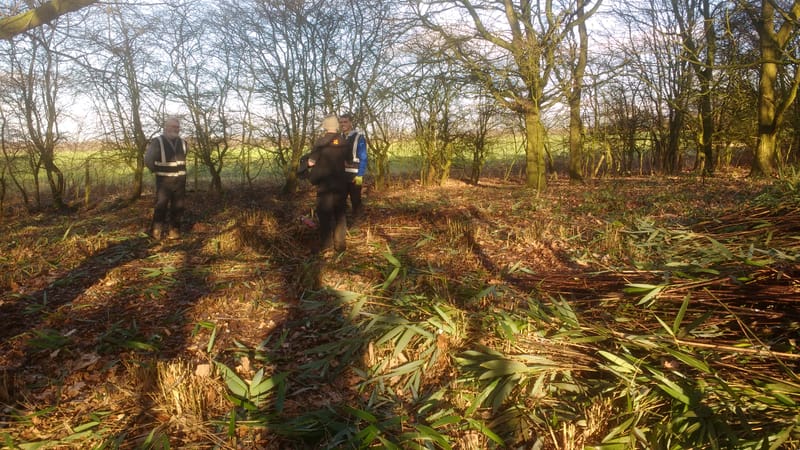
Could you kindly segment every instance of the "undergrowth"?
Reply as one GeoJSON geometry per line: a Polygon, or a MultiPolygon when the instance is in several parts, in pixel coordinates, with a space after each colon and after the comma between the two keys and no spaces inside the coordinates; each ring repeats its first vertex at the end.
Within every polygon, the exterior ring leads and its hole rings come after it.
{"type": "MultiPolygon", "coordinates": [[[[164,448],[203,445],[220,448],[623,449],[771,449],[800,447],[799,318],[796,313],[800,217],[793,184],[765,189],[750,203],[711,211],[689,193],[674,205],[656,188],[661,204],[638,211],[607,190],[581,191],[574,204],[547,205],[547,199],[525,200],[525,193],[509,194],[506,211],[499,202],[462,201],[449,193],[430,200],[410,196],[370,199],[374,222],[357,224],[350,233],[366,244],[343,255],[293,255],[297,242],[286,238],[279,213],[246,211],[220,220],[220,230],[188,251],[161,248],[134,271],[108,270],[103,282],[157,310],[168,296],[157,334],[146,321],[109,318],[93,338],[58,326],[66,302],[37,295],[19,293],[29,317],[48,317],[25,335],[30,359],[83,358],[85,368],[102,361],[127,377],[120,390],[147,386],[147,407],[140,410],[99,402],[78,414],[68,433],[43,425],[59,406],[37,407],[35,394],[22,401],[12,393],[22,380],[4,374],[2,396],[6,405],[1,433],[8,448],[164,448]],[[165,359],[179,331],[164,328],[176,323],[190,330],[183,345],[192,350],[165,359]],[[238,329],[231,311],[240,307],[248,321],[238,329]],[[616,204],[611,211],[597,206],[603,202],[616,204]],[[40,429],[38,438],[19,430],[40,429]],[[186,295],[197,295],[194,304],[184,302],[186,295]],[[110,422],[115,417],[129,428],[110,422]]],[[[19,248],[13,248],[20,260],[43,262],[19,248]]],[[[118,251],[105,254],[124,261],[136,259],[118,251]]],[[[64,390],[71,387],[67,371],[58,382],[64,390]]],[[[84,321],[101,319],[84,312],[84,321]]],[[[4,283],[18,284],[12,273],[4,283]]]]}

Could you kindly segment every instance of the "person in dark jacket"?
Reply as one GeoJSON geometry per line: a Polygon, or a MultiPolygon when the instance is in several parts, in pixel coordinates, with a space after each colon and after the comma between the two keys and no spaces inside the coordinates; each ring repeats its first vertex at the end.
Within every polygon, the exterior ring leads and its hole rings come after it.
{"type": "Polygon", "coordinates": [[[346,140],[347,149],[346,156],[346,171],[348,175],[347,195],[350,199],[354,219],[360,216],[362,212],[362,192],[363,178],[367,168],[368,159],[366,137],[354,127],[352,114],[346,113],[339,116],[339,127],[346,140]]]}
{"type": "Polygon", "coordinates": [[[322,124],[325,134],[316,140],[312,150],[307,159],[309,169],[308,180],[317,187],[317,203],[316,212],[319,220],[320,244],[319,250],[323,251],[329,247],[332,239],[335,250],[339,252],[346,251],[346,234],[347,224],[345,215],[346,209],[346,198],[348,179],[345,169],[346,150],[343,137],[338,131],[338,119],[334,116],[329,116],[324,119],[322,124]]]}
{"type": "Polygon", "coordinates": [[[156,175],[156,198],[150,232],[150,236],[159,241],[167,230],[169,239],[176,239],[180,237],[180,228],[181,218],[185,207],[186,185],[186,156],[188,149],[186,142],[180,136],[180,122],[175,116],[165,119],[163,133],[150,141],[144,157],[145,166],[156,175]]]}

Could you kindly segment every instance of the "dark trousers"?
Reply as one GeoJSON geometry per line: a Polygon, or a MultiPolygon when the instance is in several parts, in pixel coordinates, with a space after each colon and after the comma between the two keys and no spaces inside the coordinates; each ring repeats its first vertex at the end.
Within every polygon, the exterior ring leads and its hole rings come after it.
{"type": "Polygon", "coordinates": [[[361,213],[362,205],[362,185],[357,185],[351,181],[347,184],[347,195],[350,199],[353,215],[357,215],[361,213]]]}
{"type": "Polygon", "coordinates": [[[320,250],[324,250],[331,245],[332,240],[336,251],[344,251],[346,248],[346,234],[347,224],[345,215],[346,209],[346,194],[338,192],[317,193],[317,215],[319,220],[320,242],[320,250]]]}
{"type": "Polygon", "coordinates": [[[153,216],[153,229],[163,229],[169,215],[169,225],[171,229],[179,230],[182,215],[185,208],[186,184],[186,176],[180,176],[176,177],[156,176],[156,201],[153,216]]]}

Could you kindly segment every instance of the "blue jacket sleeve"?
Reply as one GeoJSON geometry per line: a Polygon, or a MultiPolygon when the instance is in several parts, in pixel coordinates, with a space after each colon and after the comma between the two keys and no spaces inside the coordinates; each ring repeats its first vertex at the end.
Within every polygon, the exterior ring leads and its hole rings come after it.
{"type": "Polygon", "coordinates": [[[367,151],[367,145],[365,137],[362,135],[358,137],[358,142],[356,150],[356,154],[359,160],[359,166],[357,176],[363,176],[366,171],[368,163],[367,158],[368,158],[367,151]]]}

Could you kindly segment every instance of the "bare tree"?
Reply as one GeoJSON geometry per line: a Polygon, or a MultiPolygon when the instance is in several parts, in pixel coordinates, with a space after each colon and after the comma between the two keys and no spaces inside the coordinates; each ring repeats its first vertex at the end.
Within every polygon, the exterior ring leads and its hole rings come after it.
{"type": "Polygon", "coordinates": [[[416,14],[424,27],[440,35],[456,59],[467,68],[475,79],[485,85],[499,103],[524,116],[527,139],[526,157],[527,161],[526,173],[528,186],[540,190],[546,187],[545,130],[542,119],[543,108],[548,98],[546,90],[556,63],[555,53],[564,40],[567,32],[592,15],[599,6],[599,2],[579,16],[575,16],[576,4],[568,3],[561,10],[552,2],[534,2],[524,1],[517,3],[495,0],[442,0],[425,3],[426,9],[416,6],[416,14]],[[465,22],[471,23],[470,28],[460,25],[465,22]]]}
{"type": "Polygon", "coordinates": [[[238,67],[230,49],[217,33],[225,33],[231,28],[216,21],[221,17],[216,8],[196,8],[197,3],[182,2],[171,6],[163,15],[159,26],[161,36],[171,36],[168,58],[172,73],[165,85],[166,91],[171,98],[177,100],[185,106],[192,136],[190,148],[211,176],[211,190],[218,193],[222,191],[222,171],[226,162],[226,157],[233,147],[234,123],[228,103],[233,89],[234,72],[238,67]]]}
{"type": "MultiPolygon", "coordinates": [[[[584,178],[585,155],[584,150],[584,131],[582,103],[583,99],[584,77],[588,62],[589,39],[585,20],[580,20],[575,27],[569,30],[564,40],[564,47],[559,55],[564,59],[555,66],[554,74],[558,80],[569,110],[569,156],[568,171],[570,179],[581,182],[584,178]]],[[[586,14],[586,0],[576,0],[575,16],[580,17],[586,14]]]]}
{"type": "Polygon", "coordinates": [[[685,152],[684,135],[690,111],[694,80],[687,55],[685,44],[676,30],[675,20],[671,5],[664,0],[646,0],[641,2],[635,1],[622,4],[618,13],[628,25],[628,42],[624,43],[623,50],[628,62],[626,66],[628,76],[642,81],[649,88],[645,91],[651,103],[647,107],[653,119],[650,131],[652,158],[652,169],[674,174],[681,170],[685,152]]]}
{"type": "Polygon", "coordinates": [[[266,127],[263,133],[274,149],[272,156],[282,170],[285,181],[283,191],[289,193],[296,191],[298,181],[296,173],[300,158],[307,149],[319,117],[324,114],[334,112],[338,100],[336,70],[331,66],[336,64],[333,53],[339,41],[334,32],[339,25],[337,3],[326,4],[324,8],[316,2],[295,2],[287,3],[270,0],[231,0],[226,4],[230,11],[239,11],[237,37],[242,48],[249,49],[240,56],[246,64],[249,75],[256,83],[255,88],[264,103],[260,114],[266,127]]]}
{"type": "Polygon", "coordinates": [[[54,28],[38,28],[31,31],[22,39],[9,41],[7,46],[8,70],[8,82],[11,89],[5,93],[7,100],[13,103],[18,112],[15,117],[24,133],[24,137],[35,186],[36,205],[41,206],[38,176],[40,169],[44,168],[54,206],[60,209],[65,207],[65,181],[63,173],[56,162],[55,152],[57,144],[62,138],[58,125],[62,107],[59,103],[62,79],[61,68],[61,56],[53,50],[61,44],[54,28]]]}
{"type": "Polygon", "coordinates": [[[340,32],[342,45],[336,49],[339,84],[341,90],[339,108],[351,112],[357,125],[363,124],[367,131],[370,154],[369,160],[378,186],[383,186],[389,170],[388,149],[393,137],[391,131],[394,127],[387,120],[391,115],[390,109],[397,105],[394,101],[394,90],[401,73],[396,62],[399,57],[398,44],[402,42],[408,27],[404,22],[398,20],[400,4],[389,0],[348,0],[342,6],[347,13],[342,16],[343,23],[340,32]]]}
{"type": "Polygon", "coordinates": [[[409,72],[401,78],[396,86],[396,95],[407,109],[414,128],[414,139],[421,155],[420,180],[423,185],[439,186],[449,177],[455,151],[454,144],[458,137],[457,122],[457,108],[464,77],[451,62],[442,59],[437,49],[436,41],[430,41],[428,36],[420,35],[414,45],[416,53],[414,62],[408,66],[409,72]]]}
{"type": "Polygon", "coordinates": [[[114,155],[118,155],[133,169],[133,181],[130,194],[132,200],[142,195],[144,171],[143,156],[148,144],[148,135],[145,131],[145,117],[154,115],[155,105],[148,106],[147,77],[153,74],[152,46],[157,46],[157,41],[150,39],[152,20],[143,7],[133,7],[124,3],[109,3],[103,10],[92,12],[94,18],[102,17],[106,21],[86,20],[82,33],[73,35],[74,48],[70,53],[80,70],[74,75],[81,80],[81,88],[85,89],[86,80],[94,86],[91,99],[96,107],[103,139],[114,155]]]}
{"type": "Polygon", "coordinates": [[[671,0],[673,15],[678,25],[684,49],[684,54],[691,64],[698,81],[700,118],[699,123],[700,130],[699,139],[701,150],[698,154],[698,160],[697,169],[707,175],[714,174],[715,160],[713,152],[714,126],[713,108],[714,84],[714,69],[716,65],[716,37],[715,18],[712,14],[711,0],[671,0]],[[699,19],[702,19],[702,34],[699,40],[695,35],[695,29],[699,27],[699,19]]]}
{"type": "Polygon", "coordinates": [[[800,18],[800,0],[794,0],[784,9],[771,0],[761,0],[760,7],[748,4],[746,8],[759,35],[760,64],[758,104],[757,116],[758,120],[758,140],[751,172],[752,176],[769,176],[775,172],[775,160],[777,151],[778,135],[789,107],[794,103],[800,83],[800,70],[797,65],[800,53],[796,44],[798,33],[798,22],[800,18]],[[781,82],[785,82],[785,88],[779,88],[781,82]]]}
{"type": "Polygon", "coordinates": [[[495,119],[498,114],[498,107],[494,99],[487,95],[483,89],[480,88],[475,96],[474,115],[471,120],[474,125],[474,129],[468,135],[468,139],[471,149],[471,162],[469,170],[469,181],[476,186],[479,182],[490,151],[490,135],[492,131],[495,119]]]}

